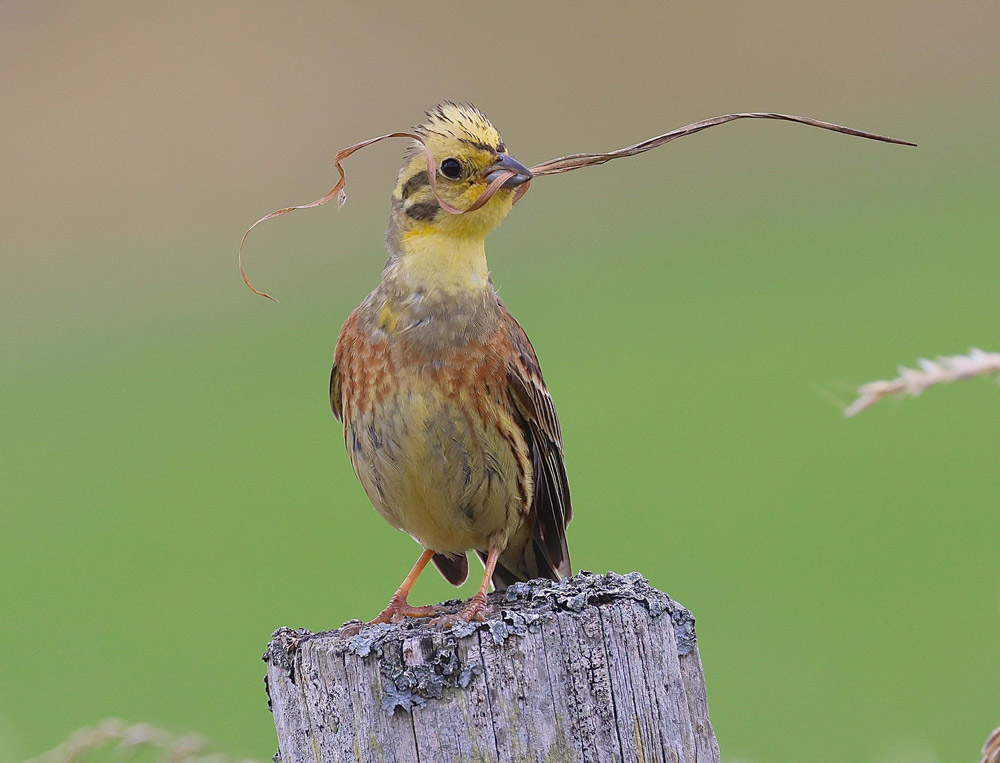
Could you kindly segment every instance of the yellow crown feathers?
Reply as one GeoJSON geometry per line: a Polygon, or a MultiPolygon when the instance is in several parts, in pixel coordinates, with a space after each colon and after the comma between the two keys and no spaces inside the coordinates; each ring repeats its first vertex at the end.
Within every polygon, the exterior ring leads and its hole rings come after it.
{"type": "Polygon", "coordinates": [[[446,140],[457,140],[470,146],[484,150],[498,153],[506,150],[503,141],[497,129],[479,109],[471,104],[445,101],[426,112],[426,121],[414,127],[414,132],[429,142],[433,142],[435,138],[446,140]]]}

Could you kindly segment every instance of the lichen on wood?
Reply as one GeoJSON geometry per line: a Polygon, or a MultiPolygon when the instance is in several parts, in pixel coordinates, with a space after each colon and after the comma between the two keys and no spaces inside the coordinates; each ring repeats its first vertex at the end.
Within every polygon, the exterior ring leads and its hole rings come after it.
{"type": "MultiPolygon", "coordinates": [[[[682,606],[654,588],[639,573],[595,575],[583,572],[560,582],[538,580],[513,585],[504,592],[492,594],[486,620],[439,629],[421,619],[363,628],[354,635],[347,629],[319,633],[283,628],[276,631],[265,655],[268,689],[283,763],[342,761],[661,761],[719,761],[719,753],[709,719],[692,615],[682,606]]],[[[453,600],[444,606],[457,611],[461,603],[453,600]]]]}

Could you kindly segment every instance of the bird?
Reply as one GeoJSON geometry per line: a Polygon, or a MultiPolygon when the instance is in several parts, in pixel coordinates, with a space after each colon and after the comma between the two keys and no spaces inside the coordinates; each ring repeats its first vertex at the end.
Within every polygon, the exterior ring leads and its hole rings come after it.
{"type": "Polygon", "coordinates": [[[530,340],[497,294],[486,261],[485,238],[510,213],[520,187],[532,179],[531,171],[509,155],[498,130],[482,111],[470,104],[445,101],[426,112],[397,177],[385,239],[389,255],[378,285],[347,318],[337,339],[330,381],[330,401],[355,472],[373,507],[389,524],[413,537],[424,550],[383,611],[371,623],[401,622],[402,618],[441,615],[438,607],[409,605],[409,591],[430,561],[450,584],[461,586],[469,576],[468,551],[475,551],[485,567],[481,585],[467,605],[454,615],[437,617],[446,624],[485,619],[489,586],[501,592],[514,583],[540,577],[558,581],[572,574],[566,531],[572,512],[559,419],[530,340]],[[466,211],[503,172],[510,176],[483,206],[459,215],[442,207],[441,202],[466,211]],[[433,155],[434,187],[431,183],[427,151],[433,155]]]}

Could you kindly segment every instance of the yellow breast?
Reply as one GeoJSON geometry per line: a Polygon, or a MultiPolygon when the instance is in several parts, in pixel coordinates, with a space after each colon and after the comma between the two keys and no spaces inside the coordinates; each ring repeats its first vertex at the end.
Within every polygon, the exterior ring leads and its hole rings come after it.
{"type": "Polygon", "coordinates": [[[442,385],[439,373],[401,368],[393,388],[373,409],[346,423],[346,435],[355,470],[376,510],[394,526],[411,534],[426,547],[445,553],[458,553],[471,548],[486,550],[491,539],[506,539],[520,526],[525,508],[524,463],[527,455],[522,436],[505,410],[496,406],[483,413],[479,402],[467,391],[442,385]]]}

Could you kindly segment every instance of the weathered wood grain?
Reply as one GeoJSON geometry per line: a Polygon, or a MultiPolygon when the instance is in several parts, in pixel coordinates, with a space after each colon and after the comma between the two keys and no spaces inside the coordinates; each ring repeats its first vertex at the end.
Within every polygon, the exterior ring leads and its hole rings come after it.
{"type": "Polygon", "coordinates": [[[717,763],[719,751],[709,719],[704,682],[691,614],[636,573],[599,575],[583,572],[559,583],[543,580],[516,585],[490,599],[490,613],[484,622],[437,630],[422,620],[368,627],[351,636],[338,630],[314,634],[304,630],[278,629],[266,652],[268,690],[283,763],[490,761],[556,763],[582,761],[717,763]]]}

